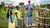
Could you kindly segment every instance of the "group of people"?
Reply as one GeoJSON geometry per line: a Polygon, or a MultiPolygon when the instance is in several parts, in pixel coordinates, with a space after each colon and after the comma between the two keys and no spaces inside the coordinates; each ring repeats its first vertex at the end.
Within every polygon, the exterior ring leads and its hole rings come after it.
{"type": "MultiPolygon", "coordinates": [[[[14,11],[14,15],[12,11],[13,7],[12,6],[8,6],[8,11],[7,16],[8,20],[9,28],[11,27],[10,24],[11,23],[15,24],[13,25],[15,26],[12,26],[17,28],[17,25],[21,25],[19,26],[22,27],[22,22],[20,14],[21,14],[19,10],[19,6],[14,7],[17,9],[14,11]]],[[[31,1],[28,1],[28,5],[26,6],[27,14],[26,24],[31,25],[32,25],[33,21],[33,13],[32,15],[34,8],[32,5],[31,3],[30,5],[31,1]]]]}

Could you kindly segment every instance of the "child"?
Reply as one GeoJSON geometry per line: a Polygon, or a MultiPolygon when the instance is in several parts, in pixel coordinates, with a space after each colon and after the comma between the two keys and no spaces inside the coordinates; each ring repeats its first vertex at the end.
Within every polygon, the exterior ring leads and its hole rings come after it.
{"type": "Polygon", "coordinates": [[[27,14],[27,21],[28,25],[31,24],[32,26],[33,20],[32,14],[33,10],[33,6],[29,3],[32,1],[28,1],[28,5],[26,6],[27,14]]]}
{"type": "Polygon", "coordinates": [[[20,15],[19,6],[16,6],[15,14],[15,18],[16,22],[15,20],[16,24],[16,28],[17,28],[17,25],[20,25],[20,15]]]}

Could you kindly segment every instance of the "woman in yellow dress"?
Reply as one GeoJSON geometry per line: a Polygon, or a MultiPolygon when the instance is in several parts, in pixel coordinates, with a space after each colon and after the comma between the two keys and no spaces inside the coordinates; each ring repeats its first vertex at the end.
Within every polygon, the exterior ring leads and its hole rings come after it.
{"type": "Polygon", "coordinates": [[[20,19],[20,15],[19,6],[16,6],[15,15],[15,24],[16,28],[19,26],[18,23],[19,21],[18,20],[20,19]]]}

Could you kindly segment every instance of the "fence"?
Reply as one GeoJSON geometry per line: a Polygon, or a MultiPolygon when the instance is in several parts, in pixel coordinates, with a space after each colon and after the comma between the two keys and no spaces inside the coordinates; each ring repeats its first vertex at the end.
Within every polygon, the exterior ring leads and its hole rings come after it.
{"type": "Polygon", "coordinates": [[[49,23],[50,21],[49,20],[50,20],[50,16],[47,15],[50,13],[50,10],[45,8],[40,8],[40,9],[38,9],[38,12],[35,13],[37,14],[37,19],[36,19],[36,22],[37,24],[36,24],[36,28],[40,28],[41,25],[41,28],[50,28],[50,23],[49,23]],[[42,14],[42,15],[41,14],[42,14]],[[49,21],[49,22],[48,21],[49,21]]]}

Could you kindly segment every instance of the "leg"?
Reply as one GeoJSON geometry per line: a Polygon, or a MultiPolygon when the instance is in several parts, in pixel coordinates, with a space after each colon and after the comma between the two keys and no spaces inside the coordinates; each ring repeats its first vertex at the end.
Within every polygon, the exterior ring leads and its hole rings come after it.
{"type": "Polygon", "coordinates": [[[30,22],[31,20],[30,25],[32,25],[33,21],[33,19],[34,18],[30,17],[30,22]]]}
{"type": "Polygon", "coordinates": [[[14,18],[15,28],[18,28],[18,21],[16,17],[16,15],[14,18]]]}
{"type": "Polygon", "coordinates": [[[28,19],[28,26],[30,23],[30,18],[28,17],[27,21],[28,19]]]}
{"type": "Polygon", "coordinates": [[[16,28],[17,28],[17,27],[16,26],[16,28]]]}
{"type": "Polygon", "coordinates": [[[29,23],[28,24],[29,26],[29,23]]]}
{"type": "Polygon", "coordinates": [[[32,23],[31,24],[32,26],[32,23]]]}
{"type": "Polygon", "coordinates": [[[12,19],[12,15],[10,16],[11,22],[12,23],[13,23],[12,19]]]}

